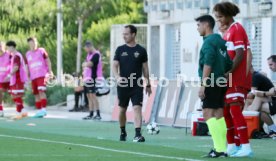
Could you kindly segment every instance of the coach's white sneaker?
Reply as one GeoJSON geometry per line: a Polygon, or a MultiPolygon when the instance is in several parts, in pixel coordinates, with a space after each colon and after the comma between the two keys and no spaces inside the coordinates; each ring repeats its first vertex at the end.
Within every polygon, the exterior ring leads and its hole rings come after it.
{"type": "Polygon", "coordinates": [[[4,117],[4,112],[2,111],[0,111],[0,117],[4,117]]]}
{"type": "Polygon", "coordinates": [[[236,146],[236,144],[228,144],[227,149],[227,153],[230,157],[231,156],[236,153],[240,150],[240,147],[236,146]]]}
{"type": "Polygon", "coordinates": [[[250,144],[244,144],[240,147],[242,148],[235,153],[236,154],[231,155],[231,157],[252,157],[253,155],[252,148],[251,150],[250,144]]]}

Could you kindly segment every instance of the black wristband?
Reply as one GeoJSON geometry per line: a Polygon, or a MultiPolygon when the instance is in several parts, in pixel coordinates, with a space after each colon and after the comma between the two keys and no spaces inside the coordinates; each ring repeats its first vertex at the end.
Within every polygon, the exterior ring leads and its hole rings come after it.
{"type": "Polygon", "coordinates": [[[150,84],[145,87],[149,88],[151,87],[151,86],[150,84]]]}
{"type": "Polygon", "coordinates": [[[264,92],[263,95],[265,97],[267,97],[266,92],[264,92]]]}

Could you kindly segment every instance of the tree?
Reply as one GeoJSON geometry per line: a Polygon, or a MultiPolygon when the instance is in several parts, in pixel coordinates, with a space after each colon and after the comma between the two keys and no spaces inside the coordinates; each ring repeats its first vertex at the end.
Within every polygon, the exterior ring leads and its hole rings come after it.
{"type": "Polygon", "coordinates": [[[0,40],[4,41],[13,40],[17,43],[17,49],[24,55],[28,49],[27,38],[31,36],[36,36],[41,46],[45,47],[49,54],[52,60],[53,64],[53,71],[55,68],[55,54],[56,52],[55,47],[55,43],[51,43],[56,40],[56,30],[55,9],[56,5],[55,4],[55,0],[46,0],[42,1],[32,0],[25,1],[27,0],[0,0],[1,5],[0,10],[0,40]]]}
{"type": "Polygon", "coordinates": [[[108,2],[110,0],[94,0],[92,4],[91,1],[92,0],[80,0],[82,1],[76,0],[67,0],[65,1],[66,9],[64,10],[65,14],[73,15],[72,16],[72,18],[76,19],[78,26],[78,40],[77,55],[76,68],[76,72],[79,73],[80,71],[82,45],[82,41],[83,25],[84,21],[90,16],[94,13],[100,10],[104,3],[108,2]]]}
{"type": "Polygon", "coordinates": [[[90,27],[89,25],[84,35],[85,40],[86,39],[92,39],[93,43],[101,50],[103,54],[104,68],[104,72],[106,76],[109,76],[110,72],[110,66],[109,62],[110,58],[110,31],[111,27],[113,24],[117,24],[146,23],[146,15],[143,11],[143,4],[141,1],[137,0],[112,0],[108,6],[108,8],[104,8],[104,9],[100,15],[98,21],[91,21],[90,27]]]}
{"type": "MultiPolygon", "coordinates": [[[[103,54],[104,65],[108,68],[105,68],[105,73],[109,75],[109,57],[108,53],[110,44],[110,29],[112,24],[125,23],[146,23],[146,17],[143,11],[143,0],[63,0],[63,64],[64,73],[71,73],[76,71],[76,61],[77,59],[80,65],[80,60],[85,56],[80,54],[82,50],[81,45],[77,45],[83,42],[80,38],[92,40],[96,47],[100,49],[103,54]],[[82,23],[78,22],[78,18],[83,19],[82,23]],[[79,58],[77,58],[76,50],[78,52],[79,58]],[[78,32],[79,27],[82,32],[78,32]]],[[[24,54],[28,50],[28,46],[26,40],[29,36],[35,36],[38,38],[39,44],[47,50],[52,61],[52,67],[55,74],[56,72],[56,41],[57,37],[56,30],[56,13],[57,11],[56,0],[0,0],[0,41],[16,40],[18,50],[24,54]]]]}

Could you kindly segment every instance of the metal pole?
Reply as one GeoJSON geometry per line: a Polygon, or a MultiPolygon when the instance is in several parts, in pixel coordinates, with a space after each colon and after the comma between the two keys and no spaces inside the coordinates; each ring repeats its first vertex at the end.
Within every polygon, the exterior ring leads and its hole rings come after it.
{"type": "Polygon", "coordinates": [[[81,49],[82,45],[81,47],[82,42],[81,44],[82,40],[82,33],[83,23],[83,19],[79,18],[78,19],[78,41],[77,56],[77,61],[76,70],[77,68],[76,72],[79,73],[80,73],[81,61],[82,50],[81,49]]]}
{"type": "Polygon", "coordinates": [[[62,13],[62,0],[57,0],[57,10],[58,8],[57,17],[57,80],[60,85],[61,81],[61,77],[63,72],[62,61],[62,34],[63,30],[62,13]]]}

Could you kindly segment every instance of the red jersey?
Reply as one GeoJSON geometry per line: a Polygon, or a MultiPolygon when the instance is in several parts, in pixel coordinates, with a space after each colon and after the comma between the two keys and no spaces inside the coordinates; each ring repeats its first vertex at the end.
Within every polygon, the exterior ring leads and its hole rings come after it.
{"type": "MultiPolygon", "coordinates": [[[[16,76],[16,82],[19,83],[21,82],[20,69],[21,64],[22,66],[21,61],[21,60],[19,56],[15,55],[14,56],[14,66],[18,66],[18,69],[15,74],[16,76]]],[[[26,61],[24,57],[23,58],[24,63],[26,63],[26,61]]],[[[10,58],[11,60],[13,56],[11,54],[10,58]]]]}
{"type": "Polygon", "coordinates": [[[241,48],[244,50],[243,55],[244,53],[243,58],[241,62],[237,68],[232,72],[232,86],[235,87],[240,87],[248,89],[252,88],[251,87],[252,75],[249,71],[248,75],[246,72],[247,70],[247,55],[248,55],[247,51],[250,46],[250,44],[245,30],[241,24],[237,22],[234,22],[225,33],[223,38],[227,41],[227,50],[230,57],[233,60],[236,55],[237,54],[235,50],[241,48]]]}
{"type": "Polygon", "coordinates": [[[14,64],[16,67],[17,65],[19,69],[17,70],[15,74],[16,74],[16,81],[17,83],[21,82],[20,75],[20,69],[19,71],[21,63],[20,58],[19,56],[15,55],[14,58],[15,56],[14,60],[14,64]]]}

